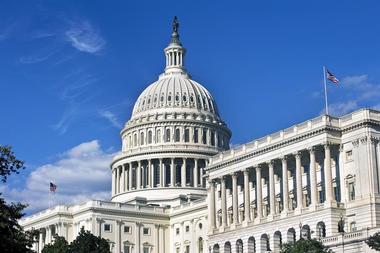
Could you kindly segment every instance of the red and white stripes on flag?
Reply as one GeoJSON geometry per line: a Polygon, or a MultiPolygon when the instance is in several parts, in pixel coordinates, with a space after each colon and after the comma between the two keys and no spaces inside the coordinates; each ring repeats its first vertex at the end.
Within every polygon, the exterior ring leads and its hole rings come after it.
{"type": "Polygon", "coordinates": [[[334,84],[338,85],[339,83],[339,81],[334,74],[332,74],[327,68],[326,71],[326,75],[327,79],[334,83],[334,84]]]}
{"type": "Polygon", "coordinates": [[[54,194],[57,188],[57,185],[53,184],[55,183],[50,182],[50,192],[54,192],[54,194]]]}

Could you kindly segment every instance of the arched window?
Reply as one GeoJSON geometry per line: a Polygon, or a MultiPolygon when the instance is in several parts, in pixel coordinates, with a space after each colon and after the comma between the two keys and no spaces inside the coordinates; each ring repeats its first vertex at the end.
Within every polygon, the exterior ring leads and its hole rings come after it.
{"type": "Polygon", "coordinates": [[[241,239],[238,239],[236,242],[236,253],[243,253],[243,243],[241,239]]]}
{"type": "Polygon", "coordinates": [[[248,240],[248,253],[252,253],[256,252],[256,246],[255,239],[254,237],[250,237],[248,240]]]}
{"type": "Polygon", "coordinates": [[[130,148],[133,146],[132,140],[132,136],[130,134],[129,136],[129,143],[128,144],[130,148]]]}
{"type": "Polygon", "coordinates": [[[134,136],[134,141],[133,142],[134,146],[137,146],[137,133],[135,133],[134,136]]]}
{"type": "Polygon", "coordinates": [[[318,238],[322,238],[326,237],[325,224],[322,222],[318,222],[317,227],[317,236],[318,238]]]}
{"type": "Polygon", "coordinates": [[[198,240],[198,251],[199,253],[203,253],[203,239],[201,236],[198,240]]]}
{"type": "Polygon", "coordinates": [[[185,130],[184,139],[185,137],[185,142],[189,142],[190,141],[189,138],[189,130],[187,127],[185,130]]]}
{"type": "Polygon", "coordinates": [[[170,142],[170,138],[171,140],[170,135],[170,130],[171,129],[167,128],[165,134],[165,142],[170,142]]]}
{"type": "Polygon", "coordinates": [[[230,242],[226,242],[224,246],[224,253],[231,253],[231,243],[230,242]]]}
{"type": "Polygon", "coordinates": [[[141,132],[140,135],[140,145],[144,145],[144,132],[141,132]]]}
{"type": "Polygon", "coordinates": [[[161,141],[161,129],[157,129],[156,138],[156,143],[160,143],[161,141]]]}
{"type": "Polygon", "coordinates": [[[181,129],[177,128],[175,130],[175,142],[179,142],[180,140],[180,130],[181,129]]]}
{"type": "Polygon", "coordinates": [[[150,129],[148,132],[148,144],[151,144],[152,143],[152,139],[153,135],[152,137],[152,132],[150,129]]]}
{"type": "Polygon", "coordinates": [[[219,244],[215,244],[213,247],[213,253],[220,253],[220,249],[219,244]]]}
{"type": "Polygon", "coordinates": [[[354,221],[355,222],[351,222],[350,225],[350,232],[356,232],[357,231],[356,222],[354,221]]]}
{"type": "Polygon", "coordinates": [[[198,128],[194,128],[194,136],[193,137],[194,143],[198,143],[198,139],[199,133],[198,132],[198,128]]]}

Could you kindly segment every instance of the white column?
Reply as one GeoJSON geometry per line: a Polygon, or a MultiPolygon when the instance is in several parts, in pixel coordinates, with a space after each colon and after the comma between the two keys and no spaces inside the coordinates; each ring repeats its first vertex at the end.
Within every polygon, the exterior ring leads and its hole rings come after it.
{"type": "Polygon", "coordinates": [[[112,194],[115,195],[116,193],[115,180],[116,182],[115,177],[116,177],[115,168],[113,168],[112,173],[112,194]]]}
{"type": "Polygon", "coordinates": [[[173,158],[171,158],[171,164],[170,168],[171,170],[170,174],[171,178],[171,186],[174,187],[176,186],[176,181],[175,183],[176,179],[175,165],[174,161],[176,160],[173,158]]]}
{"type": "Polygon", "coordinates": [[[312,147],[309,149],[310,159],[310,166],[309,164],[310,170],[310,184],[311,202],[311,206],[314,207],[316,206],[318,201],[317,188],[317,181],[316,166],[315,153],[315,149],[316,148],[312,147]]]}
{"type": "Polygon", "coordinates": [[[275,207],[275,193],[274,176],[274,162],[272,161],[268,163],[269,171],[269,191],[270,209],[270,215],[275,215],[276,208],[275,207]]]}
{"type": "Polygon", "coordinates": [[[327,143],[324,147],[325,147],[325,157],[324,162],[325,162],[324,166],[325,184],[325,192],[326,198],[325,202],[326,204],[330,204],[333,200],[334,199],[333,195],[332,184],[331,163],[331,154],[330,147],[327,143]]]}
{"type": "Polygon", "coordinates": [[[42,230],[40,230],[39,237],[38,249],[38,253],[41,253],[42,252],[43,244],[43,235],[42,230]]]}
{"type": "Polygon", "coordinates": [[[166,180],[167,182],[166,177],[166,165],[163,161],[162,172],[162,187],[165,187],[166,185],[166,180]]]}
{"type": "Polygon", "coordinates": [[[195,158],[194,161],[193,176],[193,185],[194,187],[198,187],[198,159],[195,158]]]}
{"type": "Polygon", "coordinates": [[[145,181],[146,177],[146,170],[145,172],[146,167],[142,164],[144,163],[141,163],[141,187],[142,189],[146,187],[145,181]]]}
{"type": "Polygon", "coordinates": [[[232,173],[231,175],[232,179],[232,192],[233,216],[233,223],[235,226],[238,222],[238,198],[237,181],[237,175],[236,173],[232,173]]]}
{"type": "Polygon", "coordinates": [[[160,181],[159,183],[160,187],[163,187],[163,161],[161,157],[159,160],[159,181],[160,181]]]}
{"type": "Polygon", "coordinates": [[[227,211],[226,194],[226,179],[224,175],[220,180],[221,180],[221,200],[222,218],[222,227],[226,227],[227,225],[227,211]]]}
{"type": "Polygon", "coordinates": [[[296,185],[297,203],[297,209],[302,209],[303,205],[302,186],[302,177],[301,158],[301,153],[299,152],[295,154],[296,164],[296,185]]]}
{"type": "Polygon", "coordinates": [[[116,190],[116,194],[120,193],[120,187],[119,172],[119,167],[117,166],[115,167],[116,175],[116,180],[115,184],[116,190]]]}
{"type": "Polygon", "coordinates": [[[258,219],[262,218],[263,214],[262,211],[262,184],[261,173],[261,169],[260,165],[256,167],[256,199],[257,211],[257,215],[258,219]]]}
{"type": "Polygon", "coordinates": [[[288,183],[289,185],[288,178],[288,174],[287,161],[287,157],[285,156],[281,159],[282,161],[282,178],[283,196],[283,212],[286,213],[288,212],[289,206],[289,189],[288,183]]]}
{"type": "Polygon", "coordinates": [[[126,169],[125,171],[126,164],[123,164],[122,167],[122,192],[125,192],[125,188],[127,187],[125,187],[126,183],[125,184],[125,179],[126,169]]]}
{"type": "Polygon", "coordinates": [[[121,248],[121,235],[120,237],[121,225],[123,224],[121,220],[116,220],[116,227],[115,240],[115,244],[116,252],[118,253],[122,251],[121,248]]]}
{"type": "Polygon", "coordinates": [[[181,169],[181,185],[182,187],[186,187],[186,158],[183,158],[183,163],[181,169]]]}
{"type": "Polygon", "coordinates": [[[209,203],[209,215],[208,219],[209,221],[209,228],[211,231],[216,228],[216,222],[215,199],[215,185],[214,181],[210,180],[209,181],[208,197],[209,203]]]}
{"type": "Polygon", "coordinates": [[[141,162],[139,159],[136,173],[136,185],[137,183],[136,188],[136,189],[140,189],[141,187],[141,162]]]}
{"type": "Polygon", "coordinates": [[[153,188],[153,178],[154,174],[152,168],[151,159],[148,159],[148,167],[147,171],[149,172],[148,179],[148,184],[150,188],[153,188]]]}
{"type": "Polygon", "coordinates": [[[151,175],[150,173],[151,179],[151,187],[154,188],[156,186],[154,182],[155,178],[155,172],[154,174],[155,170],[155,166],[153,162],[153,165],[151,160],[149,160],[151,163],[150,170],[151,168],[151,175]]]}
{"type": "Polygon", "coordinates": [[[133,176],[132,171],[133,171],[132,168],[132,164],[130,161],[129,166],[129,190],[132,190],[132,184],[133,186],[132,181],[133,183],[132,178],[132,174],[133,176]]]}
{"type": "Polygon", "coordinates": [[[250,212],[250,195],[249,178],[249,169],[245,169],[244,172],[244,218],[245,216],[244,221],[247,222],[251,221],[250,212]]]}
{"type": "Polygon", "coordinates": [[[160,242],[161,242],[159,247],[159,251],[160,253],[164,253],[165,251],[165,238],[164,233],[165,235],[164,225],[160,225],[159,228],[159,234],[160,238],[162,238],[160,242]]]}

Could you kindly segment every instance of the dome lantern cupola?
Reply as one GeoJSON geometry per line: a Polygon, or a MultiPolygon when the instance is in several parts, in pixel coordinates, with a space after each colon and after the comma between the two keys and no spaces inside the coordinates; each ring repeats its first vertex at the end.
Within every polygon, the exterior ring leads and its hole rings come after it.
{"type": "Polygon", "coordinates": [[[166,59],[166,63],[165,74],[174,73],[180,73],[185,74],[186,72],[184,66],[184,56],[186,52],[186,49],[182,47],[182,44],[180,43],[178,30],[179,26],[179,23],[177,17],[175,16],[172,24],[173,30],[170,43],[169,43],[168,47],[164,48],[166,59]]]}

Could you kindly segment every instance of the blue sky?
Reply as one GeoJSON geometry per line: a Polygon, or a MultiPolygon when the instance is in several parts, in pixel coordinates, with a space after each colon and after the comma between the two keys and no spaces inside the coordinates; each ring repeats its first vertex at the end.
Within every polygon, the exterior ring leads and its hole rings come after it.
{"type": "Polygon", "coordinates": [[[342,81],[339,87],[329,84],[330,112],[335,115],[341,115],[362,107],[380,108],[380,3],[376,1],[153,1],[1,1],[0,16],[0,86],[3,120],[0,126],[0,144],[11,144],[18,157],[26,161],[27,169],[18,176],[11,177],[7,185],[0,186],[9,200],[31,203],[28,212],[33,212],[47,206],[48,181],[57,182],[58,190],[54,203],[76,203],[91,198],[109,198],[111,181],[108,164],[113,154],[120,149],[119,131],[130,116],[134,102],[141,91],[158,77],[164,67],[163,49],[170,39],[171,22],[174,15],[179,16],[181,41],[187,49],[186,66],[193,78],[208,88],[215,98],[222,116],[233,133],[232,144],[240,144],[319,115],[324,111],[322,67],[324,63],[342,81]]]}

